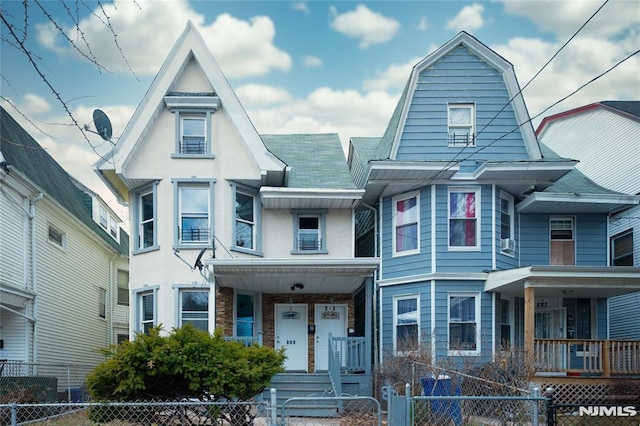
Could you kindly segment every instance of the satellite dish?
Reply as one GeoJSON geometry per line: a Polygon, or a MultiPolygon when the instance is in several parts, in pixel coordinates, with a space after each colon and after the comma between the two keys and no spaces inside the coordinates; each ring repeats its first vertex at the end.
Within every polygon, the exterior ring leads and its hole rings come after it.
{"type": "Polygon", "coordinates": [[[203,248],[200,252],[194,264],[194,265],[193,269],[197,269],[196,268],[201,271],[204,266],[204,265],[201,260],[201,259],[204,254],[206,250],[206,248],[203,248]]]}
{"type": "Polygon", "coordinates": [[[93,121],[97,131],[97,134],[102,137],[105,141],[110,141],[112,134],[112,126],[110,121],[106,114],[100,109],[93,110],[93,121]]]}

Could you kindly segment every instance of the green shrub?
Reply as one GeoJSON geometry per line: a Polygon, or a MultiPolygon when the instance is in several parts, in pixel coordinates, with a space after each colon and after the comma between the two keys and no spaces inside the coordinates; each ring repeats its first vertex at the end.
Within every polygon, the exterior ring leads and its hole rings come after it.
{"type": "Polygon", "coordinates": [[[262,346],[246,346],[238,342],[226,341],[219,330],[213,336],[188,324],[163,337],[160,326],[152,329],[149,334],[140,334],[132,341],[124,342],[104,350],[107,360],[95,368],[86,378],[90,395],[95,400],[127,401],[142,400],[174,400],[186,398],[194,398],[199,400],[222,399],[247,400],[259,394],[267,386],[274,375],[283,371],[284,351],[262,346]]]}

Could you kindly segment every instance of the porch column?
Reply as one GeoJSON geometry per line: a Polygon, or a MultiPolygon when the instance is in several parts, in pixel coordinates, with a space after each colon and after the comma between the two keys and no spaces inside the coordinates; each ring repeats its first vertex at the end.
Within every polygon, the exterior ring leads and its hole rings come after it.
{"type": "Polygon", "coordinates": [[[534,352],[534,334],[535,327],[534,323],[535,319],[535,288],[527,285],[529,284],[525,282],[524,293],[524,347],[525,353],[529,360],[533,360],[534,352]]]}
{"type": "Polygon", "coordinates": [[[373,336],[372,329],[370,325],[373,324],[373,287],[374,285],[372,276],[365,278],[365,320],[364,335],[366,343],[365,346],[365,374],[371,374],[371,364],[372,354],[371,350],[373,341],[373,336]]]}

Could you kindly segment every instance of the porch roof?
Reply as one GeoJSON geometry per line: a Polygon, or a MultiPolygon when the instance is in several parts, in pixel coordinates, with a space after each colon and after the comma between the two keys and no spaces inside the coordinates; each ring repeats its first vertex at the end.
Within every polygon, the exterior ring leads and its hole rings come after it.
{"type": "Polygon", "coordinates": [[[499,292],[505,295],[514,296],[524,296],[524,287],[535,287],[536,297],[573,297],[596,298],[607,298],[624,294],[640,291],[640,267],[600,267],[578,266],[530,266],[521,268],[499,271],[493,271],[489,273],[485,284],[485,292],[499,292]]]}
{"type": "Polygon", "coordinates": [[[373,272],[379,265],[379,258],[347,258],[317,259],[313,258],[297,259],[214,259],[203,261],[210,271],[210,275],[218,286],[235,288],[241,290],[267,293],[290,294],[300,294],[322,293],[339,294],[352,293],[361,286],[365,278],[373,276],[373,272]]]}

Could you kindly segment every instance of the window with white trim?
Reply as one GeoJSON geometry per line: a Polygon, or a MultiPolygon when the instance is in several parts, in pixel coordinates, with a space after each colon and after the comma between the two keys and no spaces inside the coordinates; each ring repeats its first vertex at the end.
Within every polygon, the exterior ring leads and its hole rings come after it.
{"type": "Polygon", "coordinates": [[[480,325],[479,321],[480,313],[480,298],[478,293],[449,293],[448,314],[449,330],[449,343],[448,348],[450,352],[461,354],[477,355],[480,351],[480,325]]]}
{"type": "Polygon", "coordinates": [[[480,205],[480,188],[450,188],[448,196],[449,200],[448,206],[449,226],[449,249],[479,249],[480,245],[479,239],[480,233],[479,209],[480,205]]]}
{"type": "Polygon", "coordinates": [[[405,296],[395,296],[393,302],[393,312],[394,328],[393,332],[394,340],[394,350],[400,352],[413,351],[419,349],[419,299],[417,295],[407,295],[405,296]]]}
{"type": "Polygon", "coordinates": [[[188,323],[192,325],[196,328],[204,331],[208,331],[209,325],[209,291],[198,290],[194,289],[180,289],[180,310],[179,317],[181,326],[188,323]]]}
{"type": "Polygon", "coordinates": [[[414,194],[408,196],[394,197],[392,201],[393,205],[393,250],[394,254],[410,254],[419,252],[419,194],[414,194]]]}
{"type": "Polygon", "coordinates": [[[611,266],[634,266],[634,254],[633,250],[634,246],[633,233],[633,229],[631,229],[611,237],[611,266]]]}
{"type": "Polygon", "coordinates": [[[107,293],[106,289],[100,287],[99,289],[98,287],[99,297],[99,316],[102,318],[106,318],[107,304],[107,293]]]}
{"type": "Polygon", "coordinates": [[[201,114],[190,114],[186,115],[180,114],[180,133],[179,154],[196,155],[206,154],[207,150],[207,115],[203,113],[201,114]]]}
{"type": "Polygon", "coordinates": [[[550,219],[550,239],[557,241],[569,241],[573,240],[573,217],[555,217],[550,219]]]}
{"type": "Polygon", "coordinates": [[[54,226],[49,223],[48,230],[48,240],[63,249],[66,247],[66,234],[54,226]]]}
{"type": "Polygon", "coordinates": [[[142,189],[133,193],[134,211],[133,227],[134,235],[133,241],[134,245],[133,249],[134,253],[158,248],[157,239],[157,213],[156,184],[142,189]]]}
{"type": "Polygon", "coordinates": [[[108,215],[106,209],[100,205],[99,210],[99,224],[106,230],[108,226],[108,215]]]}
{"type": "Polygon", "coordinates": [[[256,201],[256,197],[251,194],[236,190],[235,203],[235,246],[246,249],[252,250],[256,249],[256,201]]]}
{"type": "Polygon", "coordinates": [[[325,235],[326,211],[293,211],[294,217],[294,248],[292,253],[327,253],[326,246],[325,235]]]}
{"type": "Polygon", "coordinates": [[[142,291],[137,293],[136,296],[137,319],[136,330],[141,333],[148,334],[150,329],[156,325],[157,306],[157,302],[156,298],[157,294],[157,290],[150,290],[148,291],[142,291]]]}
{"type": "Polygon", "coordinates": [[[193,183],[181,182],[177,184],[178,192],[178,216],[177,232],[178,234],[178,244],[183,245],[209,245],[211,241],[211,225],[210,216],[211,196],[210,185],[207,183],[193,183]]]}
{"type": "Polygon", "coordinates": [[[451,103],[448,106],[448,146],[475,146],[475,136],[474,132],[475,124],[475,104],[451,103]]]}
{"type": "Polygon", "coordinates": [[[117,299],[117,304],[127,306],[129,305],[129,272],[125,270],[117,269],[117,284],[118,288],[117,299]]]}

